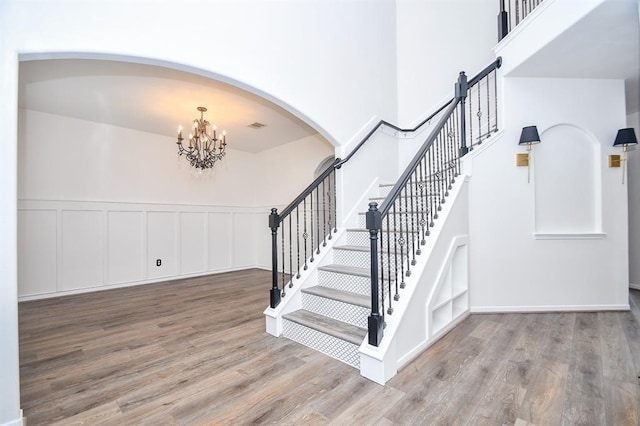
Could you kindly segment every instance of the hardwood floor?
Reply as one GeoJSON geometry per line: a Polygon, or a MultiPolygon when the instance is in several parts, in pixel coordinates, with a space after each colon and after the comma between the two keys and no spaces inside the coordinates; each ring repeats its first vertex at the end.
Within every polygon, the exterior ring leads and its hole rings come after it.
{"type": "Polygon", "coordinates": [[[270,272],[251,270],[211,276],[24,303],[19,304],[21,384],[22,405],[29,425],[236,424],[356,424],[585,425],[639,425],[640,416],[640,291],[631,291],[632,312],[472,315],[382,387],[361,377],[355,369],[284,338],[277,339],[265,333],[262,312],[268,302],[270,272]]]}

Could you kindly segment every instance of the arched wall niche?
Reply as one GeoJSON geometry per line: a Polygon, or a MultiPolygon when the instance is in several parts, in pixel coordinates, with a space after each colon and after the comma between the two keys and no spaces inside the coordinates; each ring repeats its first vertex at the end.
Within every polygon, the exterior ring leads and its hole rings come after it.
{"type": "Polygon", "coordinates": [[[602,175],[601,168],[602,156],[600,143],[590,132],[579,126],[568,123],[560,123],[545,129],[540,135],[541,143],[535,146],[533,155],[535,166],[534,182],[535,188],[535,232],[537,236],[555,236],[559,238],[598,236],[602,234],[602,175]]]}

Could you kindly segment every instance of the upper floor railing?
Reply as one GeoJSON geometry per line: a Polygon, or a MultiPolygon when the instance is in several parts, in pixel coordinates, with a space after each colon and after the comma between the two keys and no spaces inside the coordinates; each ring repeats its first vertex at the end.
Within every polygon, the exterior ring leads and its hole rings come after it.
{"type": "Polygon", "coordinates": [[[500,0],[500,11],[498,17],[498,40],[500,41],[537,7],[544,0],[500,0]]]}

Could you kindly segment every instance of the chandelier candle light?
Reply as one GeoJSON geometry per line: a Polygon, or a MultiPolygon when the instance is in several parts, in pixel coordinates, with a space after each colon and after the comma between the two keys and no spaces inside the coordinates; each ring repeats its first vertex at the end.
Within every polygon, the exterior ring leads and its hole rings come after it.
{"type": "Polygon", "coordinates": [[[216,161],[220,160],[225,156],[226,144],[226,132],[223,130],[222,134],[218,140],[217,134],[217,125],[211,126],[210,122],[204,119],[203,115],[208,109],[201,106],[196,109],[201,113],[200,119],[193,120],[193,134],[189,134],[189,144],[188,148],[183,147],[182,126],[179,126],[177,143],[179,156],[184,155],[193,167],[203,170],[213,167],[216,161]]]}

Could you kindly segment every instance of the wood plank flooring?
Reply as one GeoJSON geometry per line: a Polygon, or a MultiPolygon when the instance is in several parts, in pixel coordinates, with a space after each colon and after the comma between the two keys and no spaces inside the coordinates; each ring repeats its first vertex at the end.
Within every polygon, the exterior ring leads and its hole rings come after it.
{"type": "Polygon", "coordinates": [[[640,291],[630,291],[631,312],[472,315],[403,370],[384,387],[362,378],[357,370],[284,338],[275,338],[265,333],[262,312],[268,302],[270,272],[250,270],[211,276],[23,303],[19,304],[21,384],[22,405],[29,425],[80,425],[337,424],[559,425],[639,425],[640,417],[640,291]]]}

